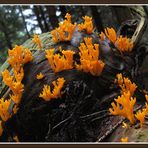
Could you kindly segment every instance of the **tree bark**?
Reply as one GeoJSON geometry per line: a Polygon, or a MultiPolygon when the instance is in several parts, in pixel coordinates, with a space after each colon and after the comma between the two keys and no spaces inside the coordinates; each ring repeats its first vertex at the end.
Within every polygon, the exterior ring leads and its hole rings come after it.
{"type": "Polygon", "coordinates": [[[132,19],[132,16],[130,11],[129,8],[124,6],[125,7],[121,6],[112,6],[111,8],[114,14],[115,14],[115,18],[116,17],[119,24],[120,26],[124,21],[132,19]]]}

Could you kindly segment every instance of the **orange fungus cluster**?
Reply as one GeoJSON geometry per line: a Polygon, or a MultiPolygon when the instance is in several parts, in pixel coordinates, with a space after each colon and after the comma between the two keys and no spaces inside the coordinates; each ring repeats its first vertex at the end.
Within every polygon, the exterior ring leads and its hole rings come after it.
{"type": "Polygon", "coordinates": [[[66,41],[70,41],[71,39],[76,26],[76,24],[72,24],[71,19],[71,15],[67,13],[65,17],[66,19],[62,22],[59,23],[59,27],[52,31],[51,30],[52,37],[54,42],[66,41]]]}
{"type": "Polygon", "coordinates": [[[8,55],[9,55],[8,61],[12,68],[12,71],[10,72],[6,69],[2,72],[3,82],[9,87],[12,92],[10,95],[10,98],[8,99],[1,98],[0,101],[0,116],[3,121],[7,121],[11,116],[12,115],[9,111],[8,112],[11,101],[12,101],[17,105],[14,105],[13,112],[14,113],[16,113],[18,109],[17,106],[19,103],[21,99],[24,88],[24,85],[22,84],[22,80],[24,76],[24,74],[23,65],[27,63],[28,62],[32,61],[33,58],[32,55],[31,51],[29,49],[25,48],[22,46],[15,46],[13,49],[8,51],[8,55]]]}
{"type": "Polygon", "coordinates": [[[133,43],[132,43],[131,39],[130,39],[126,37],[123,37],[121,34],[118,38],[116,31],[112,28],[109,28],[107,27],[104,32],[105,33],[101,32],[99,36],[100,36],[101,41],[104,41],[105,39],[106,38],[110,40],[121,53],[128,52],[132,51],[133,47],[133,43]]]}
{"type": "Polygon", "coordinates": [[[79,48],[80,52],[79,54],[80,56],[80,65],[76,65],[76,68],[79,70],[81,70],[87,73],[89,72],[90,73],[94,76],[99,76],[101,74],[105,64],[100,60],[99,59],[99,46],[98,44],[94,44],[93,46],[92,42],[92,38],[84,38],[85,43],[81,43],[79,48]]]}
{"type": "Polygon", "coordinates": [[[54,72],[59,72],[65,70],[72,69],[73,67],[73,58],[74,52],[70,50],[63,50],[61,49],[62,54],[61,56],[58,52],[58,54],[54,54],[55,49],[49,49],[51,50],[46,50],[46,56],[50,64],[52,69],[53,69],[54,72]]]}
{"type": "Polygon", "coordinates": [[[94,27],[93,26],[92,17],[86,16],[84,18],[83,16],[84,22],[85,23],[79,24],[78,23],[78,27],[79,31],[85,30],[87,34],[91,34],[93,31],[94,27]]]}
{"type": "MultiPolygon", "coordinates": [[[[112,103],[112,108],[109,108],[110,113],[113,115],[118,115],[122,116],[126,118],[130,121],[131,124],[135,124],[136,120],[139,120],[141,128],[144,123],[145,117],[148,113],[148,105],[146,101],[145,106],[145,108],[144,108],[140,110],[140,108],[135,114],[134,111],[134,106],[136,102],[136,97],[133,97],[135,91],[137,87],[135,83],[132,83],[129,79],[122,76],[122,74],[119,74],[118,73],[116,82],[117,82],[121,89],[121,96],[118,96],[118,98],[113,100],[116,101],[112,103]]],[[[148,99],[146,94],[145,96],[146,100],[148,99]]]]}
{"type": "Polygon", "coordinates": [[[45,101],[50,101],[52,99],[60,98],[61,96],[61,90],[65,82],[64,78],[58,78],[57,81],[53,81],[52,83],[54,87],[52,91],[51,92],[51,87],[48,85],[44,85],[44,87],[42,93],[40,93],[39,97],[43,98],[45,101]]]}
{"type": "Polygon", "coordinates": [[[129,92],[127,93],[124,92],[120,97],[119,95],[117,99],[114,99],[116,103],[116,105],[114,102],[111,104],[112,106],[113,107],[108,110],[110,111],[112,115],[118,115],[126,117],[133,125],[135,122],[135,120],[133,112],[134,106],[136,102],[136,98],[132,98],[129,92]]]}
{"type": "Polygon", "coordinates": [[[120,74],[117,74],[117,78],[116,81],[121,89],[121,91],[122,95],[125,91],[125,93],[129,92],[132,97],[137,87],[135,83],[133,83],[127,78],[122,76],[121,72],[120,74]]]}

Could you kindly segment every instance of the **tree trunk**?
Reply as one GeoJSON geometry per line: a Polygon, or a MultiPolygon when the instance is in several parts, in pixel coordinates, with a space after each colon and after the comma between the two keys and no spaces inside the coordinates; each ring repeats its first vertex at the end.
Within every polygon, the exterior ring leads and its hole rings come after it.
{"type": "Polygon", "coordinates": [[[50,23],[51,23],[53,29],[57,27],[58,27],[58,19],[56,15],[56,7],[54,6],[46,6],[47,11],[49,18],[50,23]]]}
{"type": "Polygon", "coordinates": [[[66,12],[66,7],[64,6],[60,6],[61,15],[63,18],[64,20],[67,10],[66,12]]]}
{"type": "Polygon", "coordinates": [[[37,18],[38,23],[40,28],[42,32],[42,33],[46,31],[45,30],[40,17],[40,13],[38,9],[38,6],[34,6],[33,9],[34,12],[37,18]]]}
{"type": "Polygon", "coordinates": [[[29,39],[31,37],[29,33],[25,19],[25,17],[23,13],[22,8],[20,5],[19,7],[18,7],[22,17],[23,22],[26,32],[26,33],[29,39]]]}
{"type": "Polygon", "coordinates": [[[47,21],[44,13],[45,13],[43,9],[44,7],[43,6],[39,6],[40,14],[41,12],[41,17],[44,23],[45,29],[47,31],[49,31],[49,29],[47,21]]]}
{"type": "Polygon", "coordinates": [[[96,6],[90,6],[91,11],[92,15],[93,18],[96,26],[97,31],[100,32],[103,30],[103,26],[101,21],[100,14],[99,15],[98,10],[96,6]]]}

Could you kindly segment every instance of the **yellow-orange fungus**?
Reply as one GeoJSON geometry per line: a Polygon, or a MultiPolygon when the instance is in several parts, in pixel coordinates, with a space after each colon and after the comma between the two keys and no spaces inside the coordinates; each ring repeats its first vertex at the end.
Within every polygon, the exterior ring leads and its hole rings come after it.
{"type": "Polygon", "coordinates": [[[127,78],[123,77],[121,73],[119,74],[117,74],[117,80],[116,80],[121,89],[121,93],[123,94],[123,92],[128,92],[129,91],[132,97],[137,87],[135,83],[133,83],[127,78]]]}
{"type": "Polygon", "coordinates": [[[14,70],[13,73],[14,71],[14,76],[16,81],[19,82],[21,82],[24,76],[24,72],[23,68],[20,68],[20,71],[18,72],[14,70]]]}
{"type": "Polygon", "coordinates": [[[43,48],[42,47],[41,40],[39,36],[40,35],[34,34],[32,41],[36,44],[38,45],[39,49],[43,48]]]}
{"type": "Polygon", "coordinates": [[[136,98],[131,97],[131,95],[129,91],[127,92],[123,92],[123,94],[116,99],[114,99],[116,103],[115,105],[114,101],[111,105],[112,105],[112,108],[109,108],[110,113],[113,115],[118,115],[122,116],[126,118],[130,121],[131,124],[134,124],[135,122],[135,120],[133,112],[134,106],[136,102],[136,98]]]}
{"type": "MultiPolygon", "coordinates": [[[[145,117],[148,113],[148,105],[146,102],[145,104],[145,108],[142,109],[137,111],[135,115],[133,112],[135,103],[136,103],[136,98],[133,98],[134,93],[137,87],[136,84],[131,82],[128,78],[125,78],[121,75],[123,74],[117,74],[117,78],[115,82],[117,82],[121,89],[121,94],[122,94],[120,97],[119,95],[117,99],[113,99],[116,101],[111,104],[112,106],[112,108],[109,108],[110,113],[113,115],[118,115],[122,116],[126,118],[130,121],[131,124],[134,124],[136,120],[139,120],[140,122],[140,127],[141,125],[141,128],[144,123],[145,117]]],[[[126,127],[126,125],[124,123],[122,127],[126,127]]],[[[147,100],[147,96],[145,95],[146,100],[147,100]]]]}
{"type": "Polygon", "coordinates": [[[4,98],[1,98],[0,101],[0,116],[3,121],[7,121],[11,116],[8,110],[10,103],[11,100],[10,99],[8,100],[4,100],[4,98]]]}
{"type": "Polygon", "coordinates": [[[8,70],[7,69],[3,71],[2,74],[4,83],[11,88],[12,88],[14,81],[13,83],[14,76],[11,76],[8,70]]]}
{"type": "Polygon", "coordinates": [[[1,136],[3,132],[2,121],[0,121],[0,136],[1,136]]]}
{"type": "Polygon", "coordinates": [[[86,16],[84,18],[83,16],[84,22],[84,23],[78,25],[78,27],[79,31],[86,30],[87,35],[88,34],[92,33],[93,29],[93,26],[92,17],[86,16]]]}
{"type": "Polygon", "coordinates": [[[128,142],[128,137],[124,137],[126,138],[121,138],[121,142],[128,142]]]}
{"type": "Polygon", "coordinates": [[[12,95],[10,95],[10,97],[14,102],[14,103],[18,104],[21,100],[22,94],[20,91],[20,93],[12,95]]]}
{"type": "Polygon", "coordinates": [[[79,54],[80,56],[80,65],[77,65],[76,63],[76,68],[79,70],[81,70],[87,73],[89,72],[90,73],[94,76],[99,76],[101,74],[105,64],[100,60],[98,60],[99,58],[99,46],[98,44],[94,44],[93,46],[92,42],[92,38],[84,38],[85,43],[81,43],[79,48],[80,52],[79,54]]]}
{"type": "Polygon", "coordinates": [[[116,39],[117,41],[117,36],[116,31],[112,28],[108,28],[108,26],[105,30],[105,34],[108,39],[112,42],[115,43],[116,39]]]}
{"type": "Polygon", "coordinates": [[[31,61],[32,61],[33,58],[32,55],[31,51],[27,48],[25,48],[22,46],[14,46],[16,47],[11,50],[8,50],[8,54],[9,56],[8,61],[9,63],[13,68],[16,72],[19,72],[22,65],[31,61]]]}
{"type": "Polygon", "coordinates": [[[105,35],[102,31],[99,35],[99,36],[102,42],[103,40],[104,42],[105,36],[105,35]]]}
{"type": "Polygon", "coordinates": [[[12,92],[9,99],[7,100],[6,100],[3,98],[0,99],[0,116],[3,121],[7,121],[12,115],[12,113],[16,114],[18,110],[17,105],[18,104],[20,103],[22,95],[23,89],[24,91],[24,86],[22,83],[23,77],[24,79],[24,74],[23,65],[27,63],[28,62],[32,61],[33,58],[32,55],[31,51],[29,49],[25,48],[22,46],[15,46],[12,50],[8,50],[8,54],[9,56],[8,61],[12,68],[12,72],[10,75],[10,72],[6,69],[2,72],[3,82],[9,87],[12,92]],[[12,110],[14,111],[10,113],[9,111],[9,107],[11,102],[11,99],[15,104],[12,110]]]}
{"type": "Polygon", "coordinates": [[[4,72],[2,72],[3,80],[6,85],[9,86],[9,87],[12,91],[14,94],[19,94],[23,91],[24,87],[24,85],[20,82],[22,81],[16,81],[14,80],[14,76],[11,76],[8,70],[4,70],[4,72]]]}
{"type": "Polygon", "coordinates": [[[66,13],[65,17],[67,20],[67,21],[71,22],[71,15],[68,13],[66,13]]]}
{"type": "Polygon", "coordinates": [[[38,73],[40,74],[37,74],[36,78],[39,80],[44,78],[44,75],[42,73],[38,73]]]}
{"type": "Polygon", "coordinates": [[[19,108],[18,108],[16,104],[13,108],[13,113],[16,114],[19,108]]]}
{"type": "Polygon", "coordinates": [[[61,96],[61,90],[65,82],[64,78],[58,78],[57,81],[53,81],[52,83],[54,87],[52,91],[51,90],[50,86],[48,85],[44,85],[44,87],[42,93],[40,93],[39,97],[43,98],[45,101],[50,101],[52,99],[60,98],[61,96]]]}
{"type": "Polygon", "coordinates": [[[106,37],[111,41],[120,52],[121,53],[127,52],[131,52],[133,48],[133,43],[130,38],[124,37],[121,35],[118,37],[117,38],[117,34],[115,30],[116,29],[110,28],[107,27],[104,32],[105,32],[105,35],[102,31],[99,35],[100,39],[102,42],[105,38],[106,37]]]}
{"type": "Polygon", "coordinates": [[[73,67],[73,58],[74,52],[70,50],[62,50],[61,48],[61,51],[63,55],[62,56],[59,54],[55,54],[54,56],[54,50],[56,49],[49,49],[51,50],[46,50],[46,56],[50,64],[52,69],[53,69],[54,72],[59,72],[65,70],[72,69],[73,67]]]}
{"type": "Polygon", "coordinates": [[[77,24],[72,24],[71,19],[71,15],[67,13],[65,17],[66,19],[62,22],[59,23],[59,27],[52,31],[51,32],[53,41],[55,42],[66,41],[70,41],[72,37],[72,35],[75,29],[76,25],[77,24]]]}
{"type": "Polygon", "coordinates": [[[140,122],[140,124],[141,128],[144,123],[146,113],[146,109],[141,110],[143,111],[139,110],[137,111],[135,115],[135,116],[140,122]]]}
{"type": "Polygon", "coordinates": [[[115,45],[119,50],[121,52],[128,52],[132,51],[133,45],[133,44],[130,39],[125,37],[120,36],[116,39],[118,40],[116,41],[115,45]]]}

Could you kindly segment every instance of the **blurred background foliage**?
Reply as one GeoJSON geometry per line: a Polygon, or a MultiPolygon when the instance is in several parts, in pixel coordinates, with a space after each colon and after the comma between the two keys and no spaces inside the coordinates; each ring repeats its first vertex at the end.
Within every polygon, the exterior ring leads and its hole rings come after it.
{"type": "MultiPolygon", "coordinates": [[[[78,23],[82,22],[82,16],[83,16],[87,15],[92,16],[94,22],[95,30],[98,32],[102,31],[105,27],[113,27],[116,29],[120,26],[122,22],[132,17],[129,11],[128,7],[122,6],[84,6],[78,5],[80,6],[71,5],[73,6],[67,5],[56,5],[52,6],[44,5],[26,5],[28,6],[20,5],[16,5],[10,6],[0,6],[0,67],[5,60],[6,60],[7,54],[8,49],[12,49],[16,44],[20,45],[29,38],[31,38],[35,33],[39,34],[50,31],[56,27],[57,27],[59,22],[63,20],[66,13],[68,12],[72,15],[72,19],[73,21],[78,23]]],[[[147,6],[143,6],[146,11],[148,10],[147,6]]],[[[144,39],[147,41],[147,37],[144,39]]]]}

